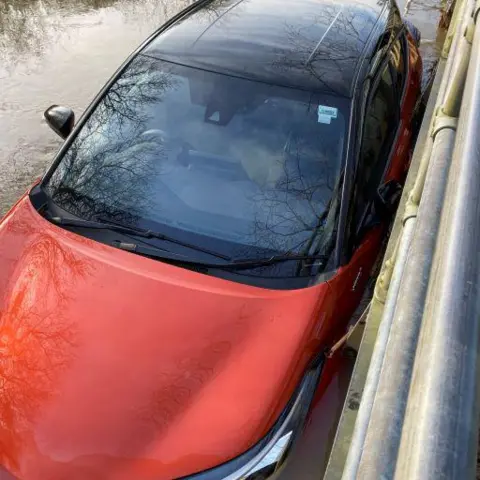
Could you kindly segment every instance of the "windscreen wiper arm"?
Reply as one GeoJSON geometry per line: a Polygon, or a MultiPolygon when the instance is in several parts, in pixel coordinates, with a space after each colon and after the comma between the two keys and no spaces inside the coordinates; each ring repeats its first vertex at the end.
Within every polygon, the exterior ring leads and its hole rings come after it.
{"type": "Polygon", "coordinates": [[[93,221],[81,219],[67,218],[58,216],[48,217],[53,223],[59,226],[83,228],[101,230],[109,230],[128,235],[149,239],[156,239],[176,244],[220,258],[227,261],[231,261],[231,258],[208,249],[182,241],[155,231],[125,226],[116,223],[93,221]]]}
{"type": "Polygon", "coordinates": [[[233,261],[228,257],[198,246],[189,244],[154,231],[134,228],[120,225],[115,223],[110,223],[60,217],[56,216],[49,219],[58,226],[85,228],[100,230],[104,229],[113,231],[127,235],[150,239],[158,239],[174,243],[199,251],[212,255],[227,261],[227,263],[197,261],[187,257],[169,252],[156,247],[124,242],[114,242],[113,245],[123,250],[137,253],[143,255],[164,260],[169,262],[206,268],[216,268],[226,270],[245,270],[268,266],[289,261],[298,261],[319,260],[324,261],[328,258],[324,255],[298,255],[290,254],[273,256],[259,259],[240,259],[233,261]]]}
{"type": "Polygon", "coordinates": [[[161,259],[173,263],[188,266],[192,266],[233,271],[247,270],[262,267],[266,267],[289,261],[300,261],[317,260],[324,261],[328,260],[328,256],[324,255],[281,255],[269,257],[261,259],[241,259],[226,263],[220,263],[216,262],[212,263],[194,260],[184,256],[176,255],[154,247],[123,242],[114,242],[114,246],[123,250],[154,258],[161,259]]]}

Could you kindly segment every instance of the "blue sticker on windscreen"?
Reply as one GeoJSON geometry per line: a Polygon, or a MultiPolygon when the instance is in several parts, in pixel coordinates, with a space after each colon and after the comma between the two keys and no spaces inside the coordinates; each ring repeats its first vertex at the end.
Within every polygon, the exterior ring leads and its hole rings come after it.
{"type": "Polygon", "coordinates": [[[320,123],[327,124],[331,124],[331,120],[337,118],[338,116],[338,109],[334,107],[325,106],[323,105],[319,105],[318,110],[318,122],[320,123]]]}

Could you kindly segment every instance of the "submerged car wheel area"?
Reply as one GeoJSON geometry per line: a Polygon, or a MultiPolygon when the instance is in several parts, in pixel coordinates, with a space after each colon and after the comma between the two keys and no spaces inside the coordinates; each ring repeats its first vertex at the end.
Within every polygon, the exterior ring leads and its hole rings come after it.
{"type": "Polygon", "coordinates": [[[396,208],[409,164],[414,133],[412,125],[420,92],[422,64],[416,44],[393,2],[362,1],[346,2],[296,0],[295,8],[281,0],[213,0],[196,2],[161,28],[125,62],[76,125],[72,110],[54,105],[44,114],[51,127],[66,140],[46,175],[18,202],[0,223],[0,327],[5,338],[0,463],[17,479],[205,480],[268,479],[287,463],[313,413],[327,410],[326,390],[341,362],[339,353],[328,359],[324,353],[345,334],[350,319],[361,299],[396,208]]]}

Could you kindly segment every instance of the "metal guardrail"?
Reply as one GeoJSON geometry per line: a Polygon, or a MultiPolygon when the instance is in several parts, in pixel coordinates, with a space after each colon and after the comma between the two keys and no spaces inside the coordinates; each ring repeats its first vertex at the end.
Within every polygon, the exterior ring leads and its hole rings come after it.
{"type": "MultiPolygon", "coordinates": [[[[475,476],[478,428],[480,372],[478,357],[480,334],[480,27],[476,27],[480,9],[480,1],[464,0],[456,5],[454,17],[455,33],[447,36],[450,51],[438,93],[436,106],[415,181],[402,214],[402,227],[395,247],[378,280],[372,305],[372,311],[382,312],[381,319],[345,463],[341,475],[342,480],[365,479],[467,479],[475,476]]],[[[327,470],[326,479],[340,478],[337,458],[327,470]]],[[[348,439],[337,437],[334,454],[341,457],[337,450],[344,450],[348,439]]]]}
{"type": "Polygon", "coordinates": [[[405,416],[395,478],[421,479],[438,478],[466,479],[475,477],[478,434],[479,396],[480,282],[480,26],[474,27],[480,11],[480,2],[477,2],[470,25],[473,45],[452,160],[424,316],[416,355],[408,404],[405,416]]]}

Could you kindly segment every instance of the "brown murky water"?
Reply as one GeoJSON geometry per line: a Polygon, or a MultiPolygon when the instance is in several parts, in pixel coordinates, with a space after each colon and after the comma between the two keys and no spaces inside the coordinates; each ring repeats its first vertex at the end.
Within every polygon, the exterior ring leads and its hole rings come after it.
{"type": "MultiPolygon", "coordinates": [[[[40,176],[50,162],[60,142],[42,121],[42,112],[53,102],[73,107],[78,117],[96,93],[130,52],[146,37],[167,19],[193,0],[0,0],[0,216],[36,177],[40,176]]],[[[437,28],[440,0],[413,0],[407,3],[408,15],[422,31],[424,53],[428,64],[438,55],[437,28]]]]}
{"type": "Polygon", "coordinates": [[[50,161],[61,143],[42,121],[42,112],[53,103],[71,106],[79,116],[97,92],[131,51],[163,22],[191,2],[191,0],[0,0],[0,216],[8,208],[36,176],[40,176],[50,161]]]}

